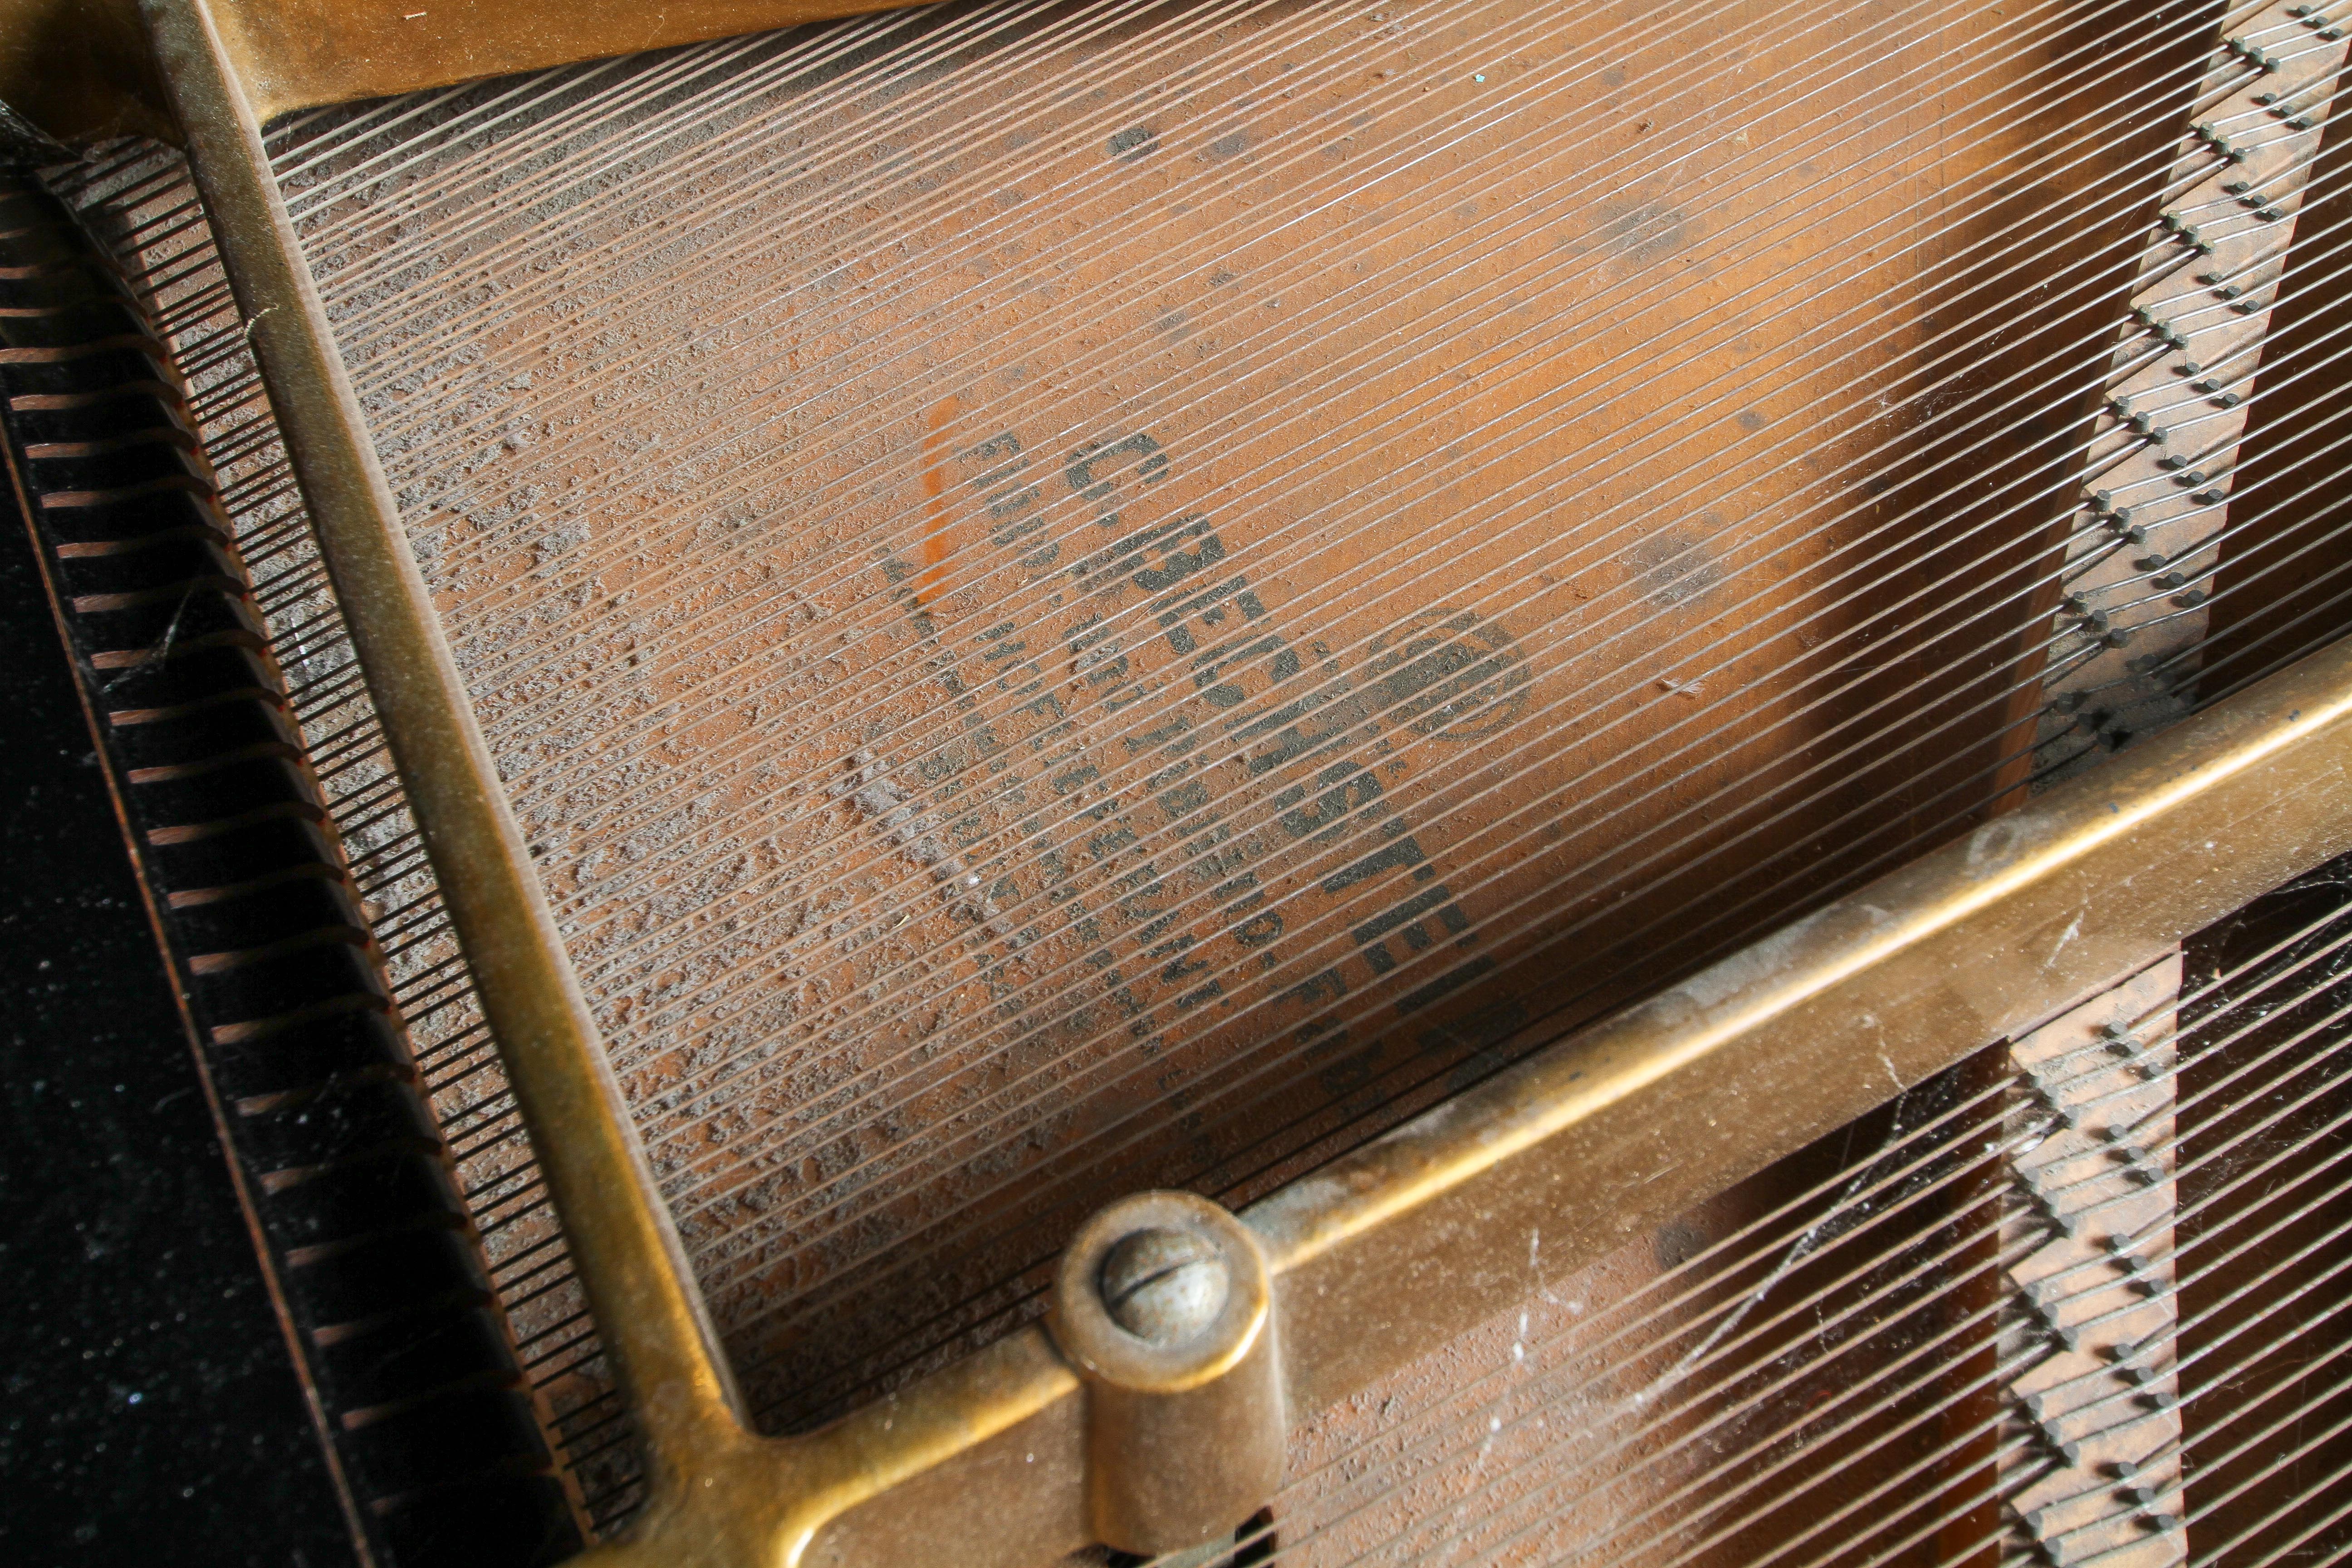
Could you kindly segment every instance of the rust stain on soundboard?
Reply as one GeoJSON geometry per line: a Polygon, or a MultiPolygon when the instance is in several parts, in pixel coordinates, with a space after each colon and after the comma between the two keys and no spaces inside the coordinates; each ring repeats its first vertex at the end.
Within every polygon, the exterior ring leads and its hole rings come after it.
{"type": "Polygon", "coordinates": [[[933,405],[928,417],[922,450],[921,485],[925,501],[926,529],[921,550],[923,567],[914,591],[917,603],[922,603],[937,594],[949,550],[950,510],[947,502],[947,481],[945,472],[946,433],[960,406],[958,398],[951,394],[933,405]]]}

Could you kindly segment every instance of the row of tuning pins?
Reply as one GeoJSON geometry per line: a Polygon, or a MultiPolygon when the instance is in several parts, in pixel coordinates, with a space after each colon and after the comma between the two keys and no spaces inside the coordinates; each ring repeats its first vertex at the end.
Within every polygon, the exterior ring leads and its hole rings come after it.
{"type": "MultiPolygon", "coordinates": [[[[2190,338],[2176,324],[2145,305],[2133,310],[2138,325],[2163,346],[2184,356],[2172,369],[2207,404],[2224,410],[2239,406],[2245,395],[2229,377],[2214,374],[2190,356],[2190,338]]],[[[2201,455],[2168,452],[2156,464],[2199,505],[2218,505],[2227,497],[2208,469],[2221,450],[2201,455]]],[[[2249,316],[2267,308],[2246,277],[2253,268],[2209,268],[2195,274],[2195,281],[2235,313],[2249,316]]],[[[2179,590],[2171,602],[2179,608],[2195,608],[2207,595],[2160,553],[2151,553],[2133,563],[2158,589],[2179,590]]],[[[2159,420],[2159,410],[2134,406],[2125,396],[2110,398],[2108,411],[2147,447],[2167,447],[2170,434],[2159,420]]],[[[2158,216],[2167,237],[2196,258],[2211,258],[2219,249],[2214,240],[2181,212],[2168,210],[2158,216]]],[[[2284,221],[2287,214],[2256,180],[2235,178],[2223,182],[2222,191],[2264,223],[2284,221]]],[[[2311,110],[2297,103],[2305,89],[2256,92],[2251,100],[2294,131],[2309,130],[2311,110]]],[[[2147,531],[2105,491],[2092,498],[2093,516],[2113,529],[2119,544],[2144,544],[2147,531]]],[[[2224,163],[2246,164],[2254,152],[2209,121],[2192,126],[2193,137],[2224,163]]],[[[2290,63],[2242,35],[2224,39],[2224,49],[2264,75],[2282,74],[2290,63]]],[[[2285,13],[2324,41],[2342,38],[2344,30],[2325,5],[2298,4],[2285,13]]],[[[2096,613],[2070,600],[2065,607],[2087,618],[2096,613]]],[[[2087,629],[2105,633],[2103,620],[2087,629]]]]}
{"type": "MultiPolygon", "coordinates": [[[[2098,1237],[2096,1255],[2017,1290],[2025,1327],[2049,1355],[2063,1352],[2090,1358],[2093,1366],[2014,1403],[2052,1469],[2084,1470],[2083,1438],[2069,1434],[2069,1426],[2110,1440],[2147,1421],[2176,1419],[2178,1394],[2165,1387],[2174,1335],[2160,1329],[2136,1339],[2125,1333],[2099,1344],[2103,1324],[2132,1310],[2094,1310],[2069,1322],[2066,1309],[2120,1285],[2146,1303],[2170,1294],[2172,1283],[2137,1236],[2117,1232],[2098,1237]],[[2120,1384],[2110,1392],[2098,1392],[2102,1383],[2120,1384]]],[[[2113,1510],[2083,1518],[2083,1503],[2097,1494],[2111,1497],[2137,1530],[2148,1535],[2172,1534],[2184,1528],[2179,1510],[2179,1478],[2161,1465],[2174,1445],[2168,1438],[2137,1458],[2117,1457],[2098,1460],[2082,1489],[2015,1513],[2042,1559],[2061,1568],[2112,1550],[2113,1510]]],[[[2061,1086],[2026,1068],[2023,1080],[2049,1118],[2039,1129],[2042,1137],[2061,1128],[2095,1138],[2129,1182],[2145,1188],[2168,1179],[2158,1150],[2144,1147],[2136,1129],[2112,1121],[2094,1128],[2061,1086]]],[[[2054,1191],[2050,1178],[2072,1158],[2043,1167],[2018,1162],[2011,1168],[2020,1190],[2052,1232],[2078,1243],[2088,1240],[2088,1215],[2063,1200],[2099,1178],[2080,1179],[2054,1191]]],[[[2146,1082],[2173,1070],[2133,1028],[2113,1021],[2101,1027],[2095,1046],[2146,1082]]]]}

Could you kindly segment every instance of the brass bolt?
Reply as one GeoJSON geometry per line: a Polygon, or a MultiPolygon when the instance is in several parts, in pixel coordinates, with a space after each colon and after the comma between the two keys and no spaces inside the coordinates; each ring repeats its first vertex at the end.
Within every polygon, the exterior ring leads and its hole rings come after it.
{"type": "Polygon", "coordinates": [[[1098,1286],[1108,1315],[1124,1331],[1152,1344],[1171,1347],[1185,1342],[1209,1328],[1223,1307],[1232,1288],[1226,1264],[1217,1249],[1207,1240],[1180,1228],[1150,1227],[1133,1232],[1113,1246],[1103,1262],[1098,1286]]]}

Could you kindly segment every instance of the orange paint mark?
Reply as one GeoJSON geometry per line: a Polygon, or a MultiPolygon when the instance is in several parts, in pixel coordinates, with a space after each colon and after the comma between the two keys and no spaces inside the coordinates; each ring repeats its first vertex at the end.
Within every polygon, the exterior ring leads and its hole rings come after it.
{"type": "Polygon", "coordinates": [[[928,604],[944,575],[944,560],[949,552],[948,531],[950,521],[944,467],[946,429],[961,408],[957,395],[949,395],[931,407],[922,445],[921,485],[925,500],[926,525],[921,555],[924,567],[916,581],[915,595],[918,605],[928,604]]]}

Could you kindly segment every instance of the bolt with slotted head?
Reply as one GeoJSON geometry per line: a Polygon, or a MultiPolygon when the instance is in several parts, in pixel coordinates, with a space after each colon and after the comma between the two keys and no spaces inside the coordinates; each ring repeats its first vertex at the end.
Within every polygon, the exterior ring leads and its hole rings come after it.
{"type": "Polygon", "coordinates": [[[1129,1234],[1110,1248],[1100,1271],[1099,1287],[1103,1302],[1113,1321],[1129,1333],[1156,1346],[1173,1347],[1196,1337],[1213,1322],[1225,1303],[1232,1285],[1227,1266],[1218,1249],[1207,1239],[1182,1229],[1150,1227],[1129,1234]]]}

